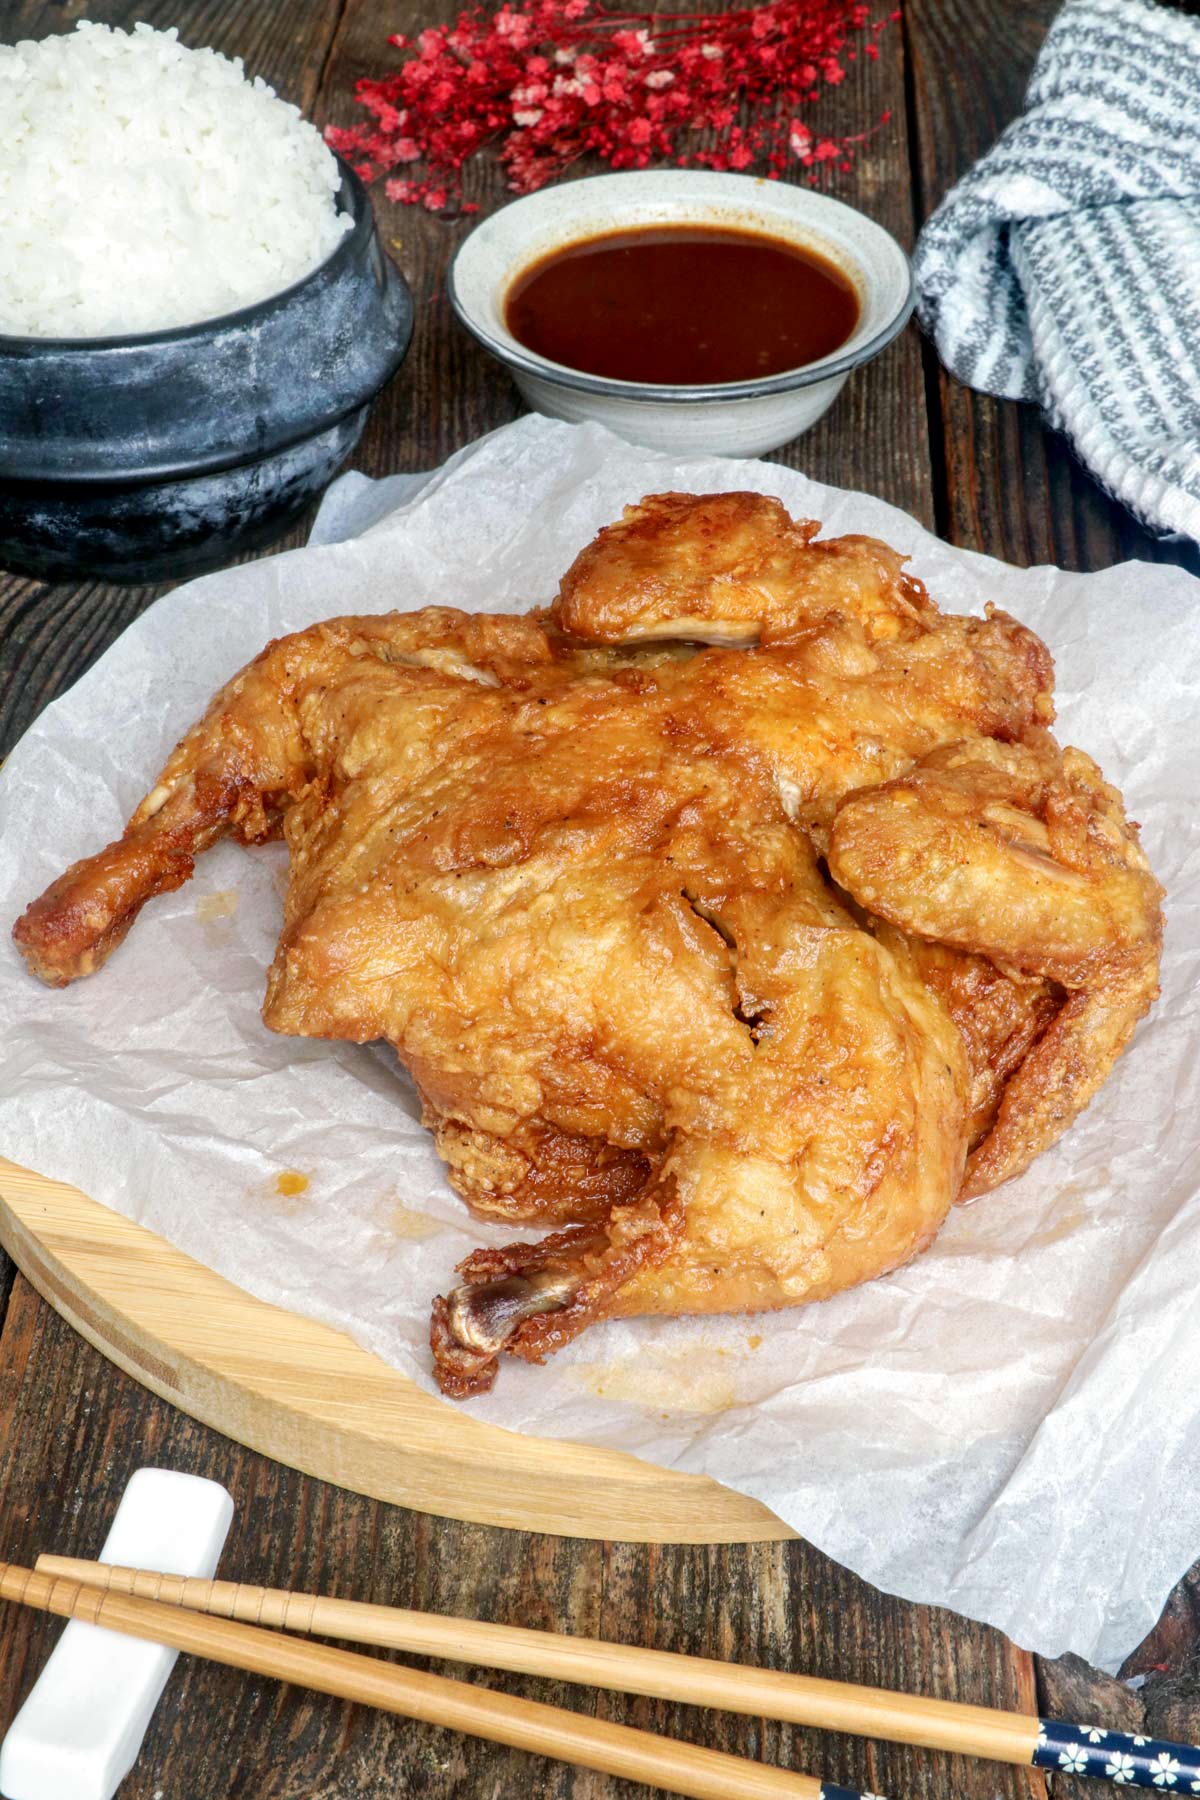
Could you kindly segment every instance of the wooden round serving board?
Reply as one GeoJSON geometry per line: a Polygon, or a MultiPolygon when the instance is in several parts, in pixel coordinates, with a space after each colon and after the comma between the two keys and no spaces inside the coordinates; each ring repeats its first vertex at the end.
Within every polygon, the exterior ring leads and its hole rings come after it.
{"type": "Polygon", "coordinates": [[[662,1470],[623,1453],[506,1432],[428,1394],[332,1328],[257,1300],[151,1233],[70,1187],[0,1160],[0,1242],[38,1292],[84,1337],[129,1374],[184,1411],[251,1448],[314,1476],[383,1500],[448,1517],[562,1535],[665,1542],[731,1542],[776,1539],[794,1535],[761,1504],[703,1477],[662,1470]]]}

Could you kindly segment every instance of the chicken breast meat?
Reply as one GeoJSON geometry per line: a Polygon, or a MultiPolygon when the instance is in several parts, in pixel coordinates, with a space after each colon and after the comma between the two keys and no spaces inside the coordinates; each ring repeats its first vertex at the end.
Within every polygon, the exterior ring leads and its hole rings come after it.
{"type": "Polygon", "coordinates": [[[267,984],[264,1021],[283,1034],[389,1042],[415,1081],[452,1184],[480,1216],[555,1228],[540,1241],[475,1252],[433,1310],[432,1349],[443,1390],[461,1397],[490,1387],[502,1352],[537,1362],[602,1316],[770,1309],[818,1298],[892,1269],[929,1244],[955,1197],[980,1193],[1026,1168],[1093,1096],[1156,994],[1162,896],[1116,794],[1089,759],[1052,739],[1052,663],[1039,639],[999,611],[981,620],[942,614],[888,546],[862,537],[821,540],[773,499],[736,494],[649,496],[581,552],[548,613],[473,617],[447,608],[331,621],[275,642],[230,682],[178,747],[120,840],[71,868],[28,908],[13,932],[32,970],[54,987],[96,970],[147,901],[187,880],[197,855],[226,833],[252,845],[282,834],[291,854],[283,930],[267,984]]]}

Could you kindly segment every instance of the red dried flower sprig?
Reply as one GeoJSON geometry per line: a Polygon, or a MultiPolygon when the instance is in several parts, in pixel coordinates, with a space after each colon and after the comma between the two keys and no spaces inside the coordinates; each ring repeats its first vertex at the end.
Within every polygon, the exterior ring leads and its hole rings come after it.
{"type": "Polygon", "coordinates": [[[772,178],[800,167],[812,181],[820,164],[848,165],[849,155],[869,133],[816,138],[799,116],[825,86],[840,83],[859,50],[877,58],[876,36],[899,12],[874,20],[863,0],[774,0],[722,14],[609,12],[592,0],[509,0],[493,13],[480,6],[463,11],[454,24],[388,39],[408,56],[392,73],[356,84],[356,96],[374,122],[326,132],[327,140],[368,179],[404,167],[385,184],[389,198],[439,211],[477,210],[461,202],[462,167],[486,146],[496,144],[512,190],[532,193],[584,155],[594,155],[615,169],[642,168],[656,158],[726,170],[757,168],[772,178]],[[706,148],[690,142],[700,131],[710,134],[706,148]]]}

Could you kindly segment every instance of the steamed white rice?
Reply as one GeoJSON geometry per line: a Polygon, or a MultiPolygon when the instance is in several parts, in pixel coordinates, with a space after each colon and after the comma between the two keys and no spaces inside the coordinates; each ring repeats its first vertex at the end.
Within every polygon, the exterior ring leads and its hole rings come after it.
{"type": "Polygon", "coordinates": [[[304,276],[327,257],[351,223],[334,205],[339,175],[334,157],[314,127],[261,80],[245,80],[242,62],[179,44],[175,30],[160,32],[140,23],[129,33],[84,21],[72,33],[0,48],[0,333],[26,336],[89,337],[137,333],[198,322],[267,298],[304,276]]]}

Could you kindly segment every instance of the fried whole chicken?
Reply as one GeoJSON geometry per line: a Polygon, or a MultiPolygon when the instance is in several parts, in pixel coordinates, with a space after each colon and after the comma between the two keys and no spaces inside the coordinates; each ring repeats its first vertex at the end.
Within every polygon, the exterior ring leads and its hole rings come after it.
{"type": "Polygon", "coordinates": [[[264,1021],[283,1034],[390,1042],[413,1078],[453,1186],[479,1215],[556,1228],[538,1242],[477,1251],[460,1267],[461,1285],[434,1303],[431,1346],[443,1390],[462,1397],[490,1387],[502,1352],[537,1362],[601,1316],[777,1308],[822,1297],[898,1266],[929,1243],[956,1197],[978,1194],[1026,1168],[1090,1100],[1156,994],[1162,896],[1116,793],[1086,756],[1054,742],[1051,659],[1037,637],[998,611],[983,619],[943,615],[887,545],[853,536],[823,542],[772,499],[737,494],[649,496],[581,552],[549,612],[507,618],[442,609],[331,621],[275,642],[230,682],[176,750],[119,841],[68,870],[19,920],[14,934],[34,973],[56,986],[99,968],[149,899],[186,881],[197,855],[226,833],[252,845],[282,834],[291,854],[284,926],[267,984],[264,1021]]]}

